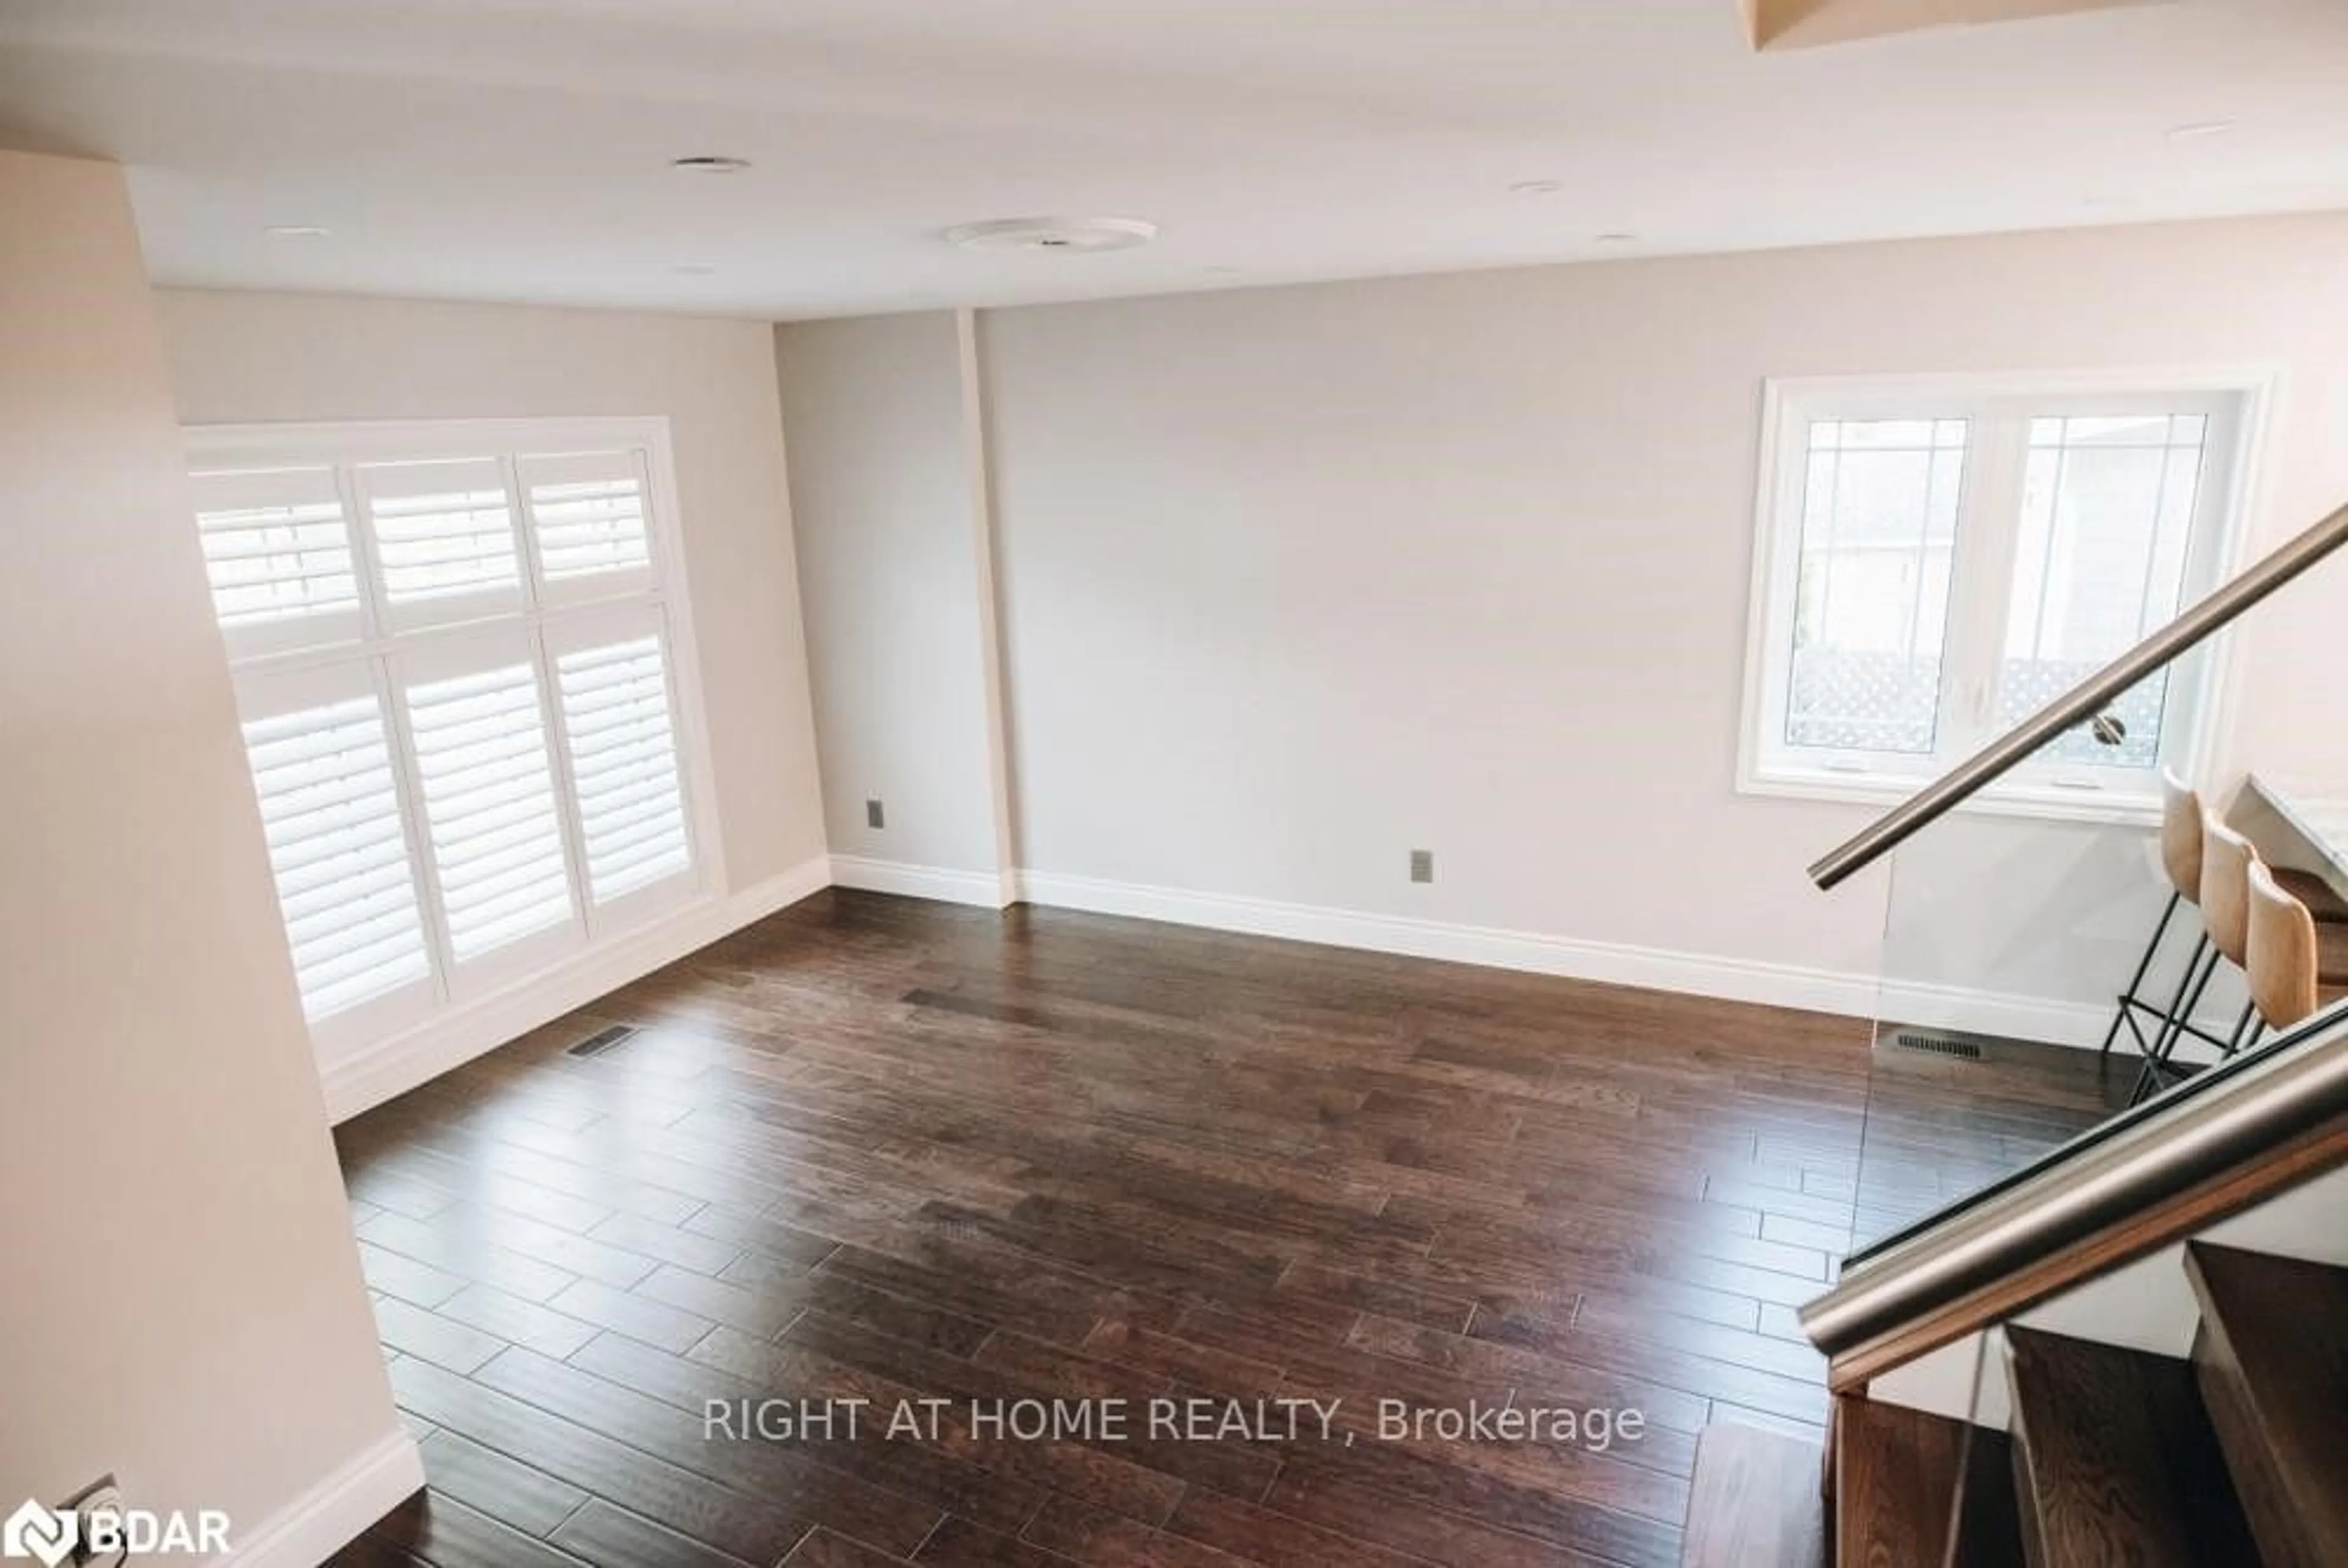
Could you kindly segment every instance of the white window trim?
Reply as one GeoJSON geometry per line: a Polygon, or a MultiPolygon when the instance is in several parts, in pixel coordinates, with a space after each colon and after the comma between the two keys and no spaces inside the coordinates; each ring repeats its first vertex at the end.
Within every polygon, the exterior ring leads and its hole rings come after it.
{"type": "MultiPolygon", "coordinates": [[[[1889,807],[1910,798],[1930,781],[1931,774],[1781,770],[1767,766],[1765,728],[1775,708],[1768,685],[1777,666],[1771,634],[1786,623],[1785,569],[1787,548],[1797,548],[1798,532],[1786,526],[1785,435],[1800,411],[1822,402],[1863,412],[1869,403],[1897,406],[1907,417],[1919,402],[2215,394],[2240,399],[2239,426],[2215,550],[2217,579],[2234,576],[2251,558],[2253,541],[2262,537],[2260,500],[2265,449],[2284,374],[2273,364],[2105,370],[1790,377],[1767,378],[1763,384],[1744,682],[1735,786],[1744,795],[1889,807]]],[[[2160,817],[2157,794],[2121,791],[2085,793],[2008,780],[1992,785],[1958,808],[1972,814],[2069,822],[2151,824],[2160,817]]],[[[2177,746],[2202,774],[2229,749],[2239,678],[2229,639],[2209,645],[2205,692],[2177,746]]]]}
{"type": "MultiPolygon", "coordinates": [[[[707,722],[668,421],[664,416],[585,416],[537,418],[194,425],[181,430],[191,469],[413,461],[631,447],[644,452],[652,517],[646,520],[655,579],[649,589],[640,577],[613,583],[609,593],[573,589],[556,600],[384,634],[379,630],[320,647],[236,649],[223,637],[223,656],[236,678],[263,678],[357,663],[378,671],[386,654],[460,642],[493,627],[520,628],[539,646],[547,620],[565,621],[605,605],[655,604],[664,619],[692,869],[690,882],[677,897],[651,900],[630,894],[597,911],[582,857],[578,857],[577,916],[587,922],[584,941],[548,960],[558,966],[591,959],[634,940],[649,928],[729,896],[707,722]]],[[[413,1008],[384,1009],[364,1002],[312,1023],[313,1044],[324,1065],[360,1055],[425,1021],[413,1008]]],[[[501,961],[461,975],[427,922],[435,973],[436,1016],[460,1010],[531,979],[532,972],[501,961]]],[[[365,548],[365,514],[347,493],[343,499],[355,548],[365,548]]],[[[421,866],[421,814],[407,813],[411,860],[421,866]]],[[[570,765],[549,729],[549,760],[559,783],[570,765]]],[[[517,516],[517,548],[534,552],[537,543],[517,516]]],[[[377,693],[388,722],[396,694],[377,693]]],[[[419,908],[430,897],[427,878],[418,886],[419,908]]]]}

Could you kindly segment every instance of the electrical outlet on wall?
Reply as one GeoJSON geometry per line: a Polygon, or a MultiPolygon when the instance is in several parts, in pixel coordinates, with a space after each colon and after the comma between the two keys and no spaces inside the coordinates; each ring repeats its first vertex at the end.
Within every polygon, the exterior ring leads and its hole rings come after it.
{"type": "MultiPolygon", "coordinates": [[[[116,1477],[109,1472],[83,1491],[71,1503],[86,1522],[92,1514],[110,1514],[118,1520],[126,1513],[124,1495],[116,1477]]],[[[86,1536],[77,1545],[72,1561],[76,1568],[120,1568],[129,1561],[128,1546],[101,1547],[86,1536]]]]}
{"type": "Polygon", "coordinates": [[[878,798],[868,798],[864,804],[868,827],[874,829],[883,829],[885,825],[885,814],[882,801],[878,798]]]}
{"type": "Polygon", "coordinates": [[[1412,849],[1409,854],[1409,876],[1412,882],[1417,884],[1431,884],[1434,880],[1434,860],[1432,851],[1425,849],[1412,849]]]}

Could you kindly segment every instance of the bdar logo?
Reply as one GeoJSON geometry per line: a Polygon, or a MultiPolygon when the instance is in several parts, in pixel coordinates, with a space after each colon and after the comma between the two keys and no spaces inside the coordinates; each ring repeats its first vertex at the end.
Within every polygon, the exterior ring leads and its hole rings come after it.
{"type": "Polygon", "coordinates": [[[35,1557],[49,1568],[55,1568],[73,1552],[77,1537],[77,1520],[71,1510],[51,1510],[29,1498],[0,1527],[0,1553],[9,1557],[35,1557]]]}
{"type": "Polygon", "coordinates": [[[0,1527],[0,1558],[34,1558],[51,1568],[72,1559],[77,1550],[113,1561],[177,1553],[217,1556],[229,1552],[230,1515],[220,1510],[160,1512],[120,1507],[118,1491],[110,1477],[76,1500],[77,1507],[52,1509],[28,1499],[0,1527]]]}

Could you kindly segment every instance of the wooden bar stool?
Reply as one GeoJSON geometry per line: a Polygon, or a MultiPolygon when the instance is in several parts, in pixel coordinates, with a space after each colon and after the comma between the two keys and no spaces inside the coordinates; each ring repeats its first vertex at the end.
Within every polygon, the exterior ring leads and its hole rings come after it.
{"type": "MultiPolygon", "coordinates": [[[[2107,1055],[2122,1027],[2128,1029],[2140,1057],[2149,1060],[2175,1048],[2171,1036],[2181,1031],[2223,1050],[2227,1040],[2192,1022],[2192,1011],[2213,976],[2219,956],[2210,946],[2206,928],[2199,929],[2176,988],[2165,1003],[2157,1003],[2143,994],[2143,987],[2179,907],[2199,905],[2204,867],[2205,823],[2211,819],[2196,793],[2170,772],[2162,774],[2163,809],[2159,844],[2161,866],[2173,889],[2132,979],[2118,999],[2115,1015],[2099,1054],[2107,1055]],[[2155,1020],[2149,1038],[2141,1019],[2155,1020]]],[[[2136,1095],[2140,1099],[2146,1078],[2140,1071],[2136,1095]]]]}
{"type": "Polygon", "coordinates": [[[2123,1026],[2132,1034],[2139,1056],[2150,1056],[2165,1039],[2209,950],[2206,931],[2198,937],[2178,986],[2166,1005],[2157,1005],[2141,993],[2172,922],[2182,906],[2199,904],[2202,868],[2204,809],[2198,794],[2171,773],[2164,771],[2162,777],[2163,807],[2159,845],[2161,865],[2173,888],[2132,979],[2117,998],[2117,1008],[2098,1054],[2107,1056],[2123,1026]],[[2158,1021],[2149,1040],[2138,1014],[2158,1021]]]}
{"type": "Polygon", "coordinates": [[[2254,863],[2248,872],[2248,969],[2252,1004],[2265,1029],[2288,1030],[2348,994],[2348,927],[2315,922],[2306,904],[2285,888],[2268,866],[2254,863]]]}
{"type": "Polygon", "coordinates": [[[2217,1045],[2222,1055],[2232,1055],[2250,1024],[2252,1009],[2248,1009],[2228,1037],[2217,1037],[2190,1023],[2221,958],[2246,969],[2248,952],[2249,872],[2259,857],[2249,841],[2205,811],[2201,820],[2201,854],[2198,892],[2206,944],[2199,972],[2192,975],[2154,1049],[2147,1053],[2130,1100],[2137,1103],[2162,1087],[2177,1050],[2188,1033],[2217,1045]]]}

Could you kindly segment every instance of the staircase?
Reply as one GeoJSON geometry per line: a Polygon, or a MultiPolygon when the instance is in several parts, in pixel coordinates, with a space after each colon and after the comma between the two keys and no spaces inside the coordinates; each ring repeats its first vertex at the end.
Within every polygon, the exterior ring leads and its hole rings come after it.
{"type": "Polygon", "coordinates": [[[1856,1397],[1838,1401],[1830,1501],[1822,1450],[1795,1438],[1725,1425],[1709,1429],[1700,1443],[1682,1568],[2342,1568],[2348,1563],[2348,1270],[2193,1243],[2185,1262],[2201,1312],[2189,1362],[2007,1325],[2013,1429],[2007,1434],[1856,1397]]]}

